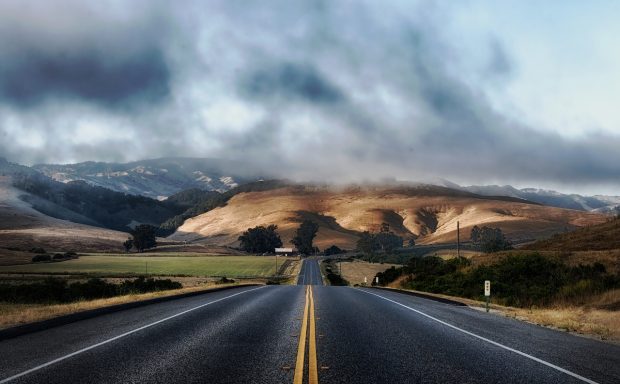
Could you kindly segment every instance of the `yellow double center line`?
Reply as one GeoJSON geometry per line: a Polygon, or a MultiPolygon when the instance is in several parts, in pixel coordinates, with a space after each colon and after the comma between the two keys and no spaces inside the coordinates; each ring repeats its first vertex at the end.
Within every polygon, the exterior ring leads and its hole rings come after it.
{"type": "Polygon", "coordinates": [[[306,291],[304,312],[299,340],[294,379],[294,384],[302,384],[303,382],[306,342],[306,338],[308,333],[308,318],[310,323],[309,336],[309,349],[308,372],[308,384],[318,384],[318,372],[316,352],[316,326],[314,304],[313,293],[311,286],[307,286],[306,291]]]}

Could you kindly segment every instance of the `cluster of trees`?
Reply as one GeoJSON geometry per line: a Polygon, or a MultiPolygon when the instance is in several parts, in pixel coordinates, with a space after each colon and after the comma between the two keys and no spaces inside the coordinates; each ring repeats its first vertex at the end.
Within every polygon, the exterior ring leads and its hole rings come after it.
{"type": "Polygon", "coordinates": [[[144,251],[144,250],[153,248],[157,246],[156,239],[156,228],[151,225],[143,224],[135,227],[131,232],[132,237],[127,239],[123,244],[124,247],[127,253],[134,247],[140,252],[144,251]]]}
{"type": "Polygon", "coordinates": [[[556,259],[535,253],[512,255],[501,259],[491,265],[472,267],[469,260],[463,257],[446,260],[436,257],[412,258],[408,265],[400,268],[391,268],[376,275],[381,285],[385,285],[405,275],[404,287],[418,290],[477,299],[483,299],[483,281],[490,280],[492,284],[492,298],[501,304],[522,307],[552,304],[557,298],[565,301],[576,300],[589,295],[620,287],[620,275],[608,274],[603,264],[569,266],[556,259]]]}
{"type": "Polygon", "coordinates": [[[403,247],[403,238],[395,234],[391,231],[388,223],[382,223],[381,228],[379,233],[371,233],[367,231],[363,232],[357,243],[357,249],[369,257],[373,257],[376,253],[391,254],[397,249],[403,247]]]}
{"type": "Polygon", "coordinates": [[[481,228],[474,226],[471,231],[471,240],[474,245],[479,248],[482,252],[489,253],[512,249],[512,244],[504,235],[501,229],[484,226],[481,228]]]}
{"type": "Polygon", "coordinates": [[[73,259],[78,257],[76,253],[74,252],[56,253],[52,255],[51,254],[47,254],[44,250],[40,248],[43,252],[42,254],[38,254],[32,257],[32,262],[40,262],[59,261],[64,260],[73,259]]]}
{"type": "Polygon", "coordinates": [[[319,249],[313,246],[313,241],[317,233],[319,228],[318,224],[317,224],[312,221],[308,220],[304,220],[301,224],[299,228],[297,229],[295,237],[292,240],[292,242],[296,247],[299,252],[306,255],[319,252],[319,249]]]}
{"type": "Polygon", "coordinates": [[[277,230],[277,225],[270,225],[266,227],[260,226],[250,228],[241,235],[238,239],[240,242],[240,246],[244,251],[252,253],[270,253],[274,252],[274,249],[282,246],[282,242],[277,230]]]}
{"type": "Polygon", "coordinates": [[[85,282],[75,282],[70,284],[64,279],[49,278],[38,282],[26,284],[0,284],[0,301],[15,303],[62,303],[103,298],[134,293],[143,293],[162,290],[177,289],[182,288],[181,283],[166,279],[156,279],[140,277],[134,280],[126,280],[118,284],[110,283],[98,278],[92,279],[85,282]]]}
{"type": "Polygon", "coordinates": [[[332,245],[324,250],[324,255],[326,256],[335,255],[339,254],[344,253],[344,250],[335,245],[332,245]]]}
{"type": "MultiPolygon", "coordinates": [[[[254,253],[273,253],[274,249],[282,246],[282,242],[277,230],[277,225],[271,225],[267,226],[259,226],[246,230],[242,235],[238,237],[241,249],[247,252],[254,253]]],[[[310,254],[320,251],[312,243],[318,231],[319,225],[309,220],[304,220],[297,230],[292,242],[300,253],[305,254],[310,254]]]]}

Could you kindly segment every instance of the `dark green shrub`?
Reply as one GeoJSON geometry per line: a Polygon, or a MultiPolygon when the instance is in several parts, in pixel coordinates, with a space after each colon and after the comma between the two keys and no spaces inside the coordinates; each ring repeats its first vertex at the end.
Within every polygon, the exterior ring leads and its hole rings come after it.
{"type": "Polygon", "coordinates": [[[0,284],[0,301],[19,303],[62,303],[80,300],[89,300],[116,296],[131,293],[143,293],[162,290],[179,289],[182,285],[169,279],[151,279],[140,278],[133,280],[126,280],[119,284],[109,283],[101,279],[91,279],[85,282],[77,282],[69,284],[63,279],[48,278],[42,281],[29,284],[0,284]]]}
{"type": "Polygon", "coordinates": [[[32,258],[32,262],[45,262],[53,260],[51,259],[53,258],[49,255],[41,254],[40,255],[36,255],[32,258]]]}

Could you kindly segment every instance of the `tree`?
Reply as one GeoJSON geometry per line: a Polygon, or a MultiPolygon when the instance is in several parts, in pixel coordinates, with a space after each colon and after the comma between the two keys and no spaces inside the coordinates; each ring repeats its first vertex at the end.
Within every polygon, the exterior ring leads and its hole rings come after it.
{"type": "Polygon", "coordinates": [[[477,246],[482,252],[489,253],[512,249],[512,243],[506,239],[500,228],[493,228],[485,226],[481,228],[475,226],[472,229],[471,237],[473,244],[477,246]]]}
{"type": "Polygon", "coordinates": [[[480,228],[476,225],[472,228],[470,236],[471,240],[474,245],[479,245],[480,239],[480,228]]]}
{"type": "Polygon", "coordinates": [[[389,223],[385,222],[382,222],[380,228],[380,233],[390,233],[390,227],[389,223]]]}
{"type": "Polygon", "coordinates": [[[366,231],[362,233],[362,234],[357,242],[357,249],[366,255],[366,256],[371,257],[378,248],[378,246],[374,236],[370,232],[366,231]]]}
{"type": "Polygon", "coordinates": [[[269,225],[268,227],[260,226],[250,228],[237,238],[239,239],[241,248],[245,251],[252,253],[259,253],[274,252],[275,248],[282,246],[282,242],[280,237],[276,230],[277,230],[277,225],[269,225]]]}
{"type": "Polygon", "coordinates": [[[299,252],[303,254],[311,254],[315,249],[313,245],[313,240],[318,232],[319,226],[315,223],[309,220],[304,220],[296,232],[296,236],[292,239],[292,243],[296,246],[299,252]]]}
{"type": "Polygon", "coordinates": [[[124,247],[126,252],[129,252],[133,246],[133,239],[129,238],[123,243],[123,247],[124,247]]]}
{"type": "Polygon", "coordinates": [[[324,251],[325,256],[327,256],[339,254],[343,253],[344,251],[337,246],[336,245],[332,245],[324,251]]]}
{"type": "Polygon", "coordinates": [[[137,250],[141,252],[146,249],[154,248],[157,244],[156,242],[155,227],[146,224],[142,224],[135,227],[131,233],[133,237],[133,244],[137,250]]]}
{"type": "Polygon", "coordinates": [[[381,225],[380,232],[375,235],[375,240],[378,245],[379,249],[383,251],[384,254],[391,254],[395,249],[403,246],[403,241],[402,237],[395,235],[390,229],[389,223],[383,222],[381,225]]]}
{"type": "Polygon", "coordinates": [[[383,252],[385,254],[391,254],[394,250],[403,246],[403,241],[402,237],[398,236],[392,232],[380,232],[374,236],[379,247],[383,252]]]}
{"type": "Polygon", "coordinates": [[[408,247],[413,248],[415,245],[415,240],[414,238],[410,238],[408,241],[408,247]]]}

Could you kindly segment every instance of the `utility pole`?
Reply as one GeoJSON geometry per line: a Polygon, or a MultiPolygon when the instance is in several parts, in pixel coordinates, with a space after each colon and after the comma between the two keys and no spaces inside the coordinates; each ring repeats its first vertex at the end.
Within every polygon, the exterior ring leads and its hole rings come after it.
{"type": "Polygon", "coordinates": [[[275,257],[275,271],[274,276],[277,276],[278,272],[277,254],[276,252],[275,257]]]}
{"type": "Polygon", "coordinates": [[[460,223],[461,222],[457,221],[457,257],[461,258],[460,257],[460,223]]]}

